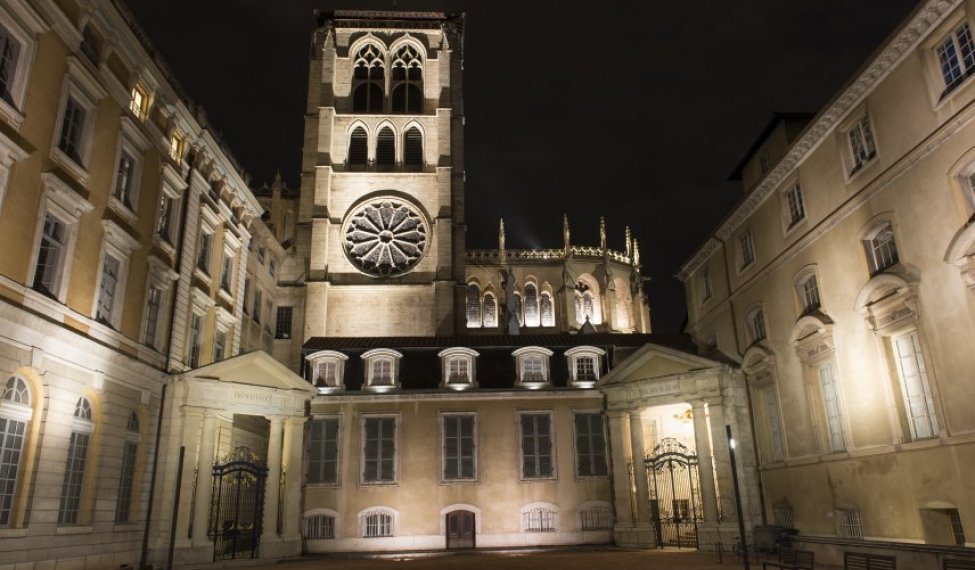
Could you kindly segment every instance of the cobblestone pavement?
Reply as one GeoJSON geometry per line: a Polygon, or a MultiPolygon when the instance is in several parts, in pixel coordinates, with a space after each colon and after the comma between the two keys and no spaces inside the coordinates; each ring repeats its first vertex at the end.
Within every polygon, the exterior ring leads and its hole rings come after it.
{"type": "MultiPolygon", "coordinates": [[[[744,567],[732,555],[725,555],[723,564],[718,563],[716,554],[684,550],[633,551],[614,549],[610,550],[591,550],[524,552],[485,552],[429,556],[407,554],[376,559],[368,558],[346,558],[334,556],[288,561],[266,566],[249,566],[247,570],[419,570],[423,569],[504,570],[537,570],[542,569],[577,570],[731,570],[744,567]]],[[[751,569],[761,568],[761,563],[752,562],[751,569]]]]}

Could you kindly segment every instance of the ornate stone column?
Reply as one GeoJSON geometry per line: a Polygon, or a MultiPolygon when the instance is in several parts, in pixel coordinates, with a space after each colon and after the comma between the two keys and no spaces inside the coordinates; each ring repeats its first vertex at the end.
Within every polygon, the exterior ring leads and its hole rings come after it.
{"type": "Polygon", "coordinates": [[[713,475],[713,461],[709,440],[705,405],[703,401],[691,402],[696,448],[699,464],[699,475],[705,522],[716,524],[718,520],[717,500],[713,475]]]}
{"type": "Polygon", "coordinates": [[[278,515],[282,452],[281,447],[283,418],[279,416],[268,416],[270,423],[267,456],[268,473],[266,482],[261,543],[278,540],[277,522],[278,515]]]}
{"type": "Polygon", "coordinates": [[[211,506],[212,478],[212,468],[214,460],[216,416],[215,412],[211,410],[204,410],[202,414],[202,422],[201,437],[197,461],[197,480],[194,501],[193,518],[192,541],[194,547],[208,545],[210,541],[208,537],[209,518],[211,506]]]}
{"type": "Polygon", "coordinates": [[[637,526],[646,527],[650,526],[649,498],[649,492],[646,466],[644,462],[646,454],[640,409],[629,411],[630,421],[630,431],[632,451],[633,469],[637,492],[637,526]]]}

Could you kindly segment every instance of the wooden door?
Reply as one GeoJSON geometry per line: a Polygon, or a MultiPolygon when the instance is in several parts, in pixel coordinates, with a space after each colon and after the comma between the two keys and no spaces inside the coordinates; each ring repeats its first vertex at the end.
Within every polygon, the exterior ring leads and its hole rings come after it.
{"type": "Polygon", "coordinates": [[[446,545],[448,549],[468,549],[475,548],[475,516],[473,512],[463,510],[451,511],[446,516],[446,545]]]}

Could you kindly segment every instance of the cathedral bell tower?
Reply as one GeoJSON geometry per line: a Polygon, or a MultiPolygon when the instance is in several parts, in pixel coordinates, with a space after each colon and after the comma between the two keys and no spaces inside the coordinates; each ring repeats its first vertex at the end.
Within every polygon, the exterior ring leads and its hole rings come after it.
{"type": "Polygon", "coordinates": [[[298,257],[305,265],[304,337],[413,336],[451,335],[463,330],[465,226],[464,201],[462,73],[463,17],[437,12],[338,11],[320,14],[312,45],[298,229],[298,257]]]}

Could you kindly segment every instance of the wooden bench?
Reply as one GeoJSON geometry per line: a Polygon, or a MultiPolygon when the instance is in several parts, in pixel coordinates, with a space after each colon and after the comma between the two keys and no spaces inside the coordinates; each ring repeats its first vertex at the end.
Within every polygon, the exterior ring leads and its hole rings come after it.
{"type": "Polygon", "coordinates": [[[844,555],[844,570],[896,570],[896,557],[863,553],[846,552],[844,555]]]}
{"type": "Polygon", "coordinates": [[[975,570],[975,559],[943,559],[943,570],[975,570]]]}
{"type": "Polygon", "coordinates": [[[763,562],[763,570],[773,569],[794,570],[814,570],[815,566],[814,561],[814,552],[802,550],[782,549],[779,554],[779,561],[767,561],[763,562]]]}

